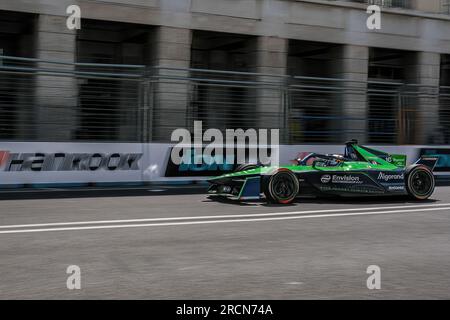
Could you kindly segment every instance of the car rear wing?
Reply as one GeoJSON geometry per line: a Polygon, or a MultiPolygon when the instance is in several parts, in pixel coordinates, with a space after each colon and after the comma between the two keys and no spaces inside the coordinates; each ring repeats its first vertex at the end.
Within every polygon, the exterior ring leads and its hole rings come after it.
{"type": "Polygon", "coordinates": [[[356,139],[346,142],[345,154],[344,155],[345,157],[353,160],[375,162],[380,162],[376,160],[379,159],[398,167],[405,167],[407,162],[407,156],[399,154],[389,154],[383,151],[381,151],[358,144],[358,141],[356,139]]]}
{"type": "Polygon", "coordinates": [[[427,166],[429,169],[433,171],[439,159],[439,157],[437,156],[429,156],[423,155],[425,156],[421,156],[415,163],[415,164],[419,164],[427,166]]]}

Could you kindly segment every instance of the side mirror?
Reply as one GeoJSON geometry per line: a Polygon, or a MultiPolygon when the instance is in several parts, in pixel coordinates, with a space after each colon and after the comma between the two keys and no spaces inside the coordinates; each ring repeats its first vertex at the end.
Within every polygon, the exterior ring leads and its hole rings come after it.
{"type": "Polygon", "coordinates": [[[312,166],[314,169],[322,167],[326,167],[326,163],[324,161],[320,160],[315,160],[312,165],[312,166]]]}
{"type": "Polygon", "coordinates": [[[316,168],[327,167],[334,167],[341,166],[345,163],[342,161],[334,160],[336,161],[315,160],[312,165],[313,168],[318,169],[316,168]]]}

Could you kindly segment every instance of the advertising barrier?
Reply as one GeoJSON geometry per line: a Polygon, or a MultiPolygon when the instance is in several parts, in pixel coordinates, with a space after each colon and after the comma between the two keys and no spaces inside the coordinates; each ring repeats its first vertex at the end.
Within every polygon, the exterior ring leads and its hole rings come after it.
{"type": "MultiPolygon", "coordinates": [[[[170,156],[173,145],[164,143],[62,143],[40,142],[0,142],[0,187],[22,187],[63,184],[68,185],[73,184],[94,185],[104,183],[113,183],[117,184],[183,181],[199,181],[234,170],[236,163],[226,163],[174,164],[170,156]]],[[[436,175],[450,175],[450,148],[443,146],[377,146],[372,147],[390,153],[407,155],[408,164],[412,163],[422,155],[438,155],[440,159],[436,168],[436,175]]],[[[280,164],[289,164],[302,154],[311,152],[326,153],[342,153],[344,145],[279,145],[280,164]]]]}
{"type": "Polygon", "coordinates": [[[140,144],[120,143],[58,143],[36,142],[0,142],[0,185],[23,185],[46,184],[88,183],[103,182],[127,182],[142,181],[142,164],[148,162],[140,144]]]}

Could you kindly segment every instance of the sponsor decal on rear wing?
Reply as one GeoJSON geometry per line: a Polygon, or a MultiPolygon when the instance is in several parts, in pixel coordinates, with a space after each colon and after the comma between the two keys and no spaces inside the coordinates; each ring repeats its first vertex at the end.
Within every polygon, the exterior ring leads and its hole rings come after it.
{"type": "Polygon", "coordinates": [[[439,159],[439,157],[437,156],[422,156],[414,163],[424,165],[431,169],[432,171],[434,170],[439,159]]]}
{"type": "Polygon", "coordinates": [[[421,157],[434,158],[438,158],[437,162],[434,169],[435,172],[450,172],[450,148],[442,148],[436,147],[438,148],[421,148],[420,153],[421,157]]]}

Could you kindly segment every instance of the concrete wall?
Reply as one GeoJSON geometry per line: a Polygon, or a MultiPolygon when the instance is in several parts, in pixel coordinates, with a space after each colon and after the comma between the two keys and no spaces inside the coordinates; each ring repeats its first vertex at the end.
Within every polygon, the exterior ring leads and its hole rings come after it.
{"type": "Polygon", "coordinates": [[[442,12],[443,8],[443,4],[446,0],[424,0],[426,1],[420,0],[416,0],[414,1],[413,2],[413,7],[417,10],[425,12],[439,13],[442,12]]]}
{"type": "Polygon", "coordinates": [[[410,80],[410,82],[421,85],[419,89],[422,94],[417,100],[417,121],[422,125],[418,125],[416,129],[416,137],[423,140],[415,140],[422,144],[431,143],[440,143],[442,128],[439,127],[439,99],[432,95],[437,93],[435,88],[439,86],[440,78],[440,55],[432,52],[418,52],[407,69],[408,71],[407,76],[410,80]]]}
{"type": "MultiPolygon", "coordinates": [[[[35,81],[36,90],[35,113],[36,120],[38,124],[36,134],[42,141],[65,140],[70,140],[77,121],[76,108],[78,101],[78,93],[76,79],[70,76],[37,75],[35,81]]],[[[70,63],[75,62],[75,31],[68,30],[65,26],[65,19],[60,16],[46,15],[42,14],[37,18],[36,35],[36,55],[38,59],[53,61],[62,61],[70,63]]],[[[55,68],[54,64],[44,62],[40,62],[37,67],[50,69],[55,68]]],[[[72,65],[64,65],[62,68],[72,71],[75,67],[72,65]]]]}
{"type": "Polygon", "coordinates": [[[338,64],[338,69],[335,75],[336,78],[340,78],[349,80],[345,82],[346,89],[343,95],[343,100],[341,106],[341,115],[345,119],[341,124],[341,129],[347,129],[347,136],[343,137],[343,140],[357,139],[362,143],[367,143],[368,123],[367,125],[368,112],[368,107],[366,91],[367,87],[369,58],[369,48],[364,46],[345,45],[341,49],[337,57],[338,64]]]}
{"type": "Polygon", "coordinates": [[[3,0],[0,4],[0,9],[59,15],[64,16],[66,7],[71,4],[79,4],[82,10],[82,17],[86,18],[168,26],[180,28],[226,32],[254,35],[275,36],[283,38],[317,41],[408,50],[450,53],[450,16],[428,13],[412,10],[389,8],[383,9],[382,22],[382,29],[376,32],[366,29],[366,5],[350,2],[330,1],[256,0],[175,0],[153,1],[135,0],[83,1],[63,0],[59,1],[49,0],[3,0]]]}
{"type": "MultiPolygon", "coordinates": [[[[185,81],[172,80],[167,78],[154,83],[153,110],[151,117],[154,123],[165,124],[158,126],[154,129],[150,138],[158,141],[162,140],[166,140],[174,129],[182,127],[186,127],[186,114],[189,101],[189,84],[185,81]]],[[[174,76],[174,71],[166,68],[178,68],[185,69],[190,67],[191,49],[192,33],[190,29],[168,27],[162,26],[155,29],[154,38],[151,65],[161,68],[153,71],[153,76],[174,76]]],[[[175,76],[188,77],[188,71],[175,71],[175,76]]]]}
{"type": "Polygon", "coordinates": [[[274,112],[282,115],[284,111],[282,92],[278,86],[283,86],[286,79],[281,76],[286,75],[287,63],[288,40],[282,38],[261,36],[256,39],[256,43],[254,55],[255,67],[255,72],[265,74],[276,75],[274,76],[260,76],[258,80],[261,81],[274,83],[274,86],[257,89],[257,100],[256,105],[258,109],[257,111],[259,115],[258,123],[258,127],[263,128],[279,128],[284,124],[280,122],[280,118],[273,117],[274,112]]]}

